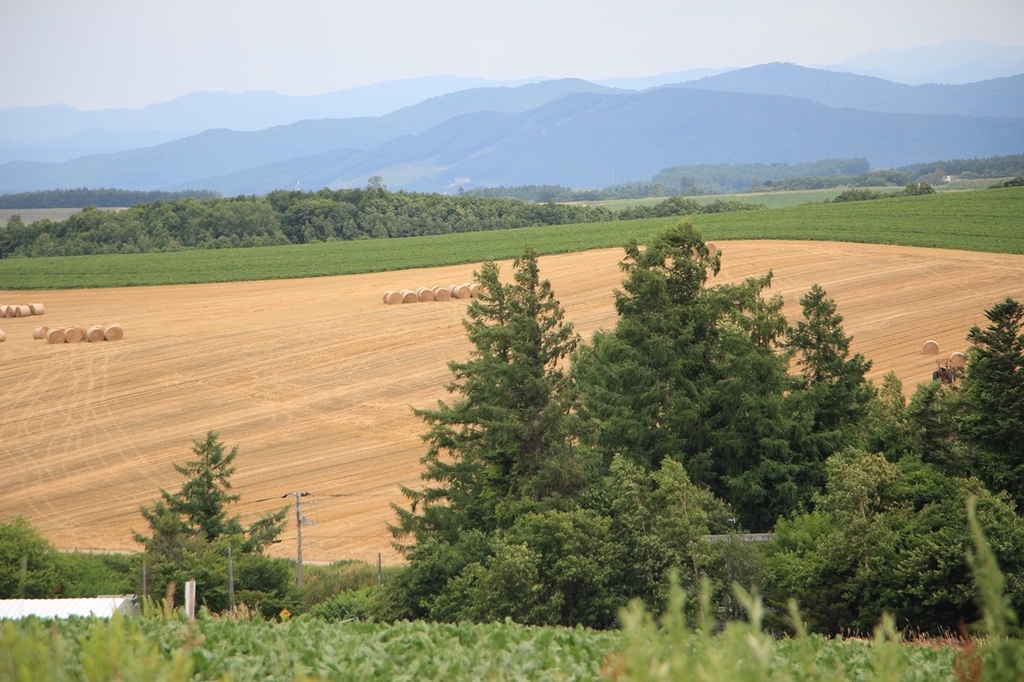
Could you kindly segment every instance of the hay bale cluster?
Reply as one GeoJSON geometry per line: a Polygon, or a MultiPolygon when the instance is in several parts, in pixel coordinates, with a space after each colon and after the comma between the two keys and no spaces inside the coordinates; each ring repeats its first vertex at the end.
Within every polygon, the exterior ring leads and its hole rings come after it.
{"type": "Polygon", "coordinates": [[[384,292],[383,302],[388,305],[407,303],[442,301],[473,298],[478,295],[480,285],[476,283],[471,284],[465,283],[445,286],[419,287],[415,290],[411,289],[391,290],[384,292]]]}
{"type": "MultiPolygon", "coordinates": [[[[33,330],[33,340],[44,340],[51,344],[66,343],[112,341],[122,339],[124,334],[123,327],[118,324],[105,325],[96,325],[84,326],[78,325],[65,328],[51,328],[45,325],[37,327],[33,330]]],[[[44,304],[39,303],[19,305],[12,305],[0,304],[0,317],[25,317],[41,315],[45,312],[44,304]]],[[[6,335],[0,330],[0,341],[6,340],[6,335]]]]}
{"type": "Polygon", "coordinates": [[[107,326],[95,325],[87,327],[79,325],[66,328],[55,328],[39,327],[33,331],[33,339],[45,339],[49,344],[110,341],[120,340],[124,334],[123,327],[117,323],[107,326]]]}
{"type": "MultiPolygon", "coordinates": [[[[20,304],[16,305],[0,304],[0,318],[15,318],[28,317],[36,315],[42,315],[45,311],[43,303],[33,303],[31,304],[20,304]]],[[[6,333],[0,329],[0,342],[6,341],[6,333]]]]}
{"type": "Polygon", "coordinates": [[[14,318],[19,317],[26,317],[44,314],[44,305],[40,303],[14,305],[0,304],[0,317],[14,318]]]}

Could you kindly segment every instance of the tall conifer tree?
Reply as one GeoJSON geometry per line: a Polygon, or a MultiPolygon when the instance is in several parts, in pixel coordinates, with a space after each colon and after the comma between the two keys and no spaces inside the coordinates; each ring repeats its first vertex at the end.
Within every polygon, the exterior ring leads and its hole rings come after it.
{"type": "Polygon", "coordinates": [[[562,364],[579,341],[570,323],[563,322],[563,311],[547,280],[540,280],[537,254],[529,248],[513,263],[514,282],[502,284],[496,263],[486,262],[476,276],[481,293],[470,303],[464,325],[474,347],[467,361],[448,363],[455,379],[446,389],[457,397],[451,404],[440,400],[436,408],[415,410],[430,427],[424,438],[428,445],[422,477],[428,484],[421,490],[402,489],[411,504],[409,510],[393,504],[399,523],[391,528],[399,540],[412,535],[418,543],[431,536],[450,543],[467,530],[488,532],[508,526],[525,510],[555,506],[578,488],[582,474],[569,425],[570,387],[562,364]]]}

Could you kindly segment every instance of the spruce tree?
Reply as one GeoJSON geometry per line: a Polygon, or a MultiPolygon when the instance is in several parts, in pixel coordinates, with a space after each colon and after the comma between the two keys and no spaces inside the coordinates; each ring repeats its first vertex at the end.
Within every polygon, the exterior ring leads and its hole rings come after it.
{"type": "Polygon", "coordinates": [[[235,470],[234,461],[238,453],[237,445],[226,453],[217,431],[209,431],[203,440],[194,439],[192,452],[199,458],[181,465],[174,464],[176,471],[187,479],[177,494],[160,489],[160,500],[151,508],[142,507],[140,511],[154,534],[150,538],[134,532],[134,539],[148,548],[166,541],[171,536],[186,536],[207,544],[227,535],[243,537],[241,549],[246,552],[260,552],[275,540],[283,529],[287,506],[274,513],[265,515],[244,530],[238,515],[228,516],[228,507],[239,500],[240,496],[229,492],[232,487],[230,479],[235,470]]]}
{"type": "Polygon", "coordinates": [[[968,413],[962,420],[961,429],[973,446],[978,449],[986,482],[996,490],[1004,489],[1011,493],[1018,505],[1024,508],[1024,305],[1009,297],[984,313],[990,323],[984,330],[974,325],[966,337],[972,344],[962,390],[968,413]]]}
{"type": "Polygon", "coordinates": [[[497,264],[488,261],[475,276],[481,292],[469,305],[464,325],[473,348],[467,361],[448,363],[455,380],[445,388],[456,398],[450,403],[441,400],[435,408],[414,410],[430,427],[423,437],[429,448],[422,459],[424,489],[402,488],[410,507],[393,506],[399,521],[391,528],[399,542],[411,538],[420,543],[432,536],[446,542],[456,542],[462,533],[473,530],[487,532],[510,526],[518,515],[530,510],[556,507],[579,487],[583,475],[570,427],[570,387],[563,364],[579,341],[570,323],[563,322],[564,313],[547,280],[540,280],[537,254],[529,248],[513,264],[514,282],[503,285],[497,264]]]}
{"type": "Polygon", "coordinates": [[[649,470],[656,470],[666,458],[681,461],[690,479],[733,505],[743,526],[766,531],[778,516],[805,506],[823,479],[823,473],[808,473],[803,451],[796,446],[809,427],[795,421],[784,398],[787,390],[786,361],[779,349],[786,325],[780,297],[764,298],[772,273],[735,284],[706,285],[720,267],[720,254],[712,255],[692,225],[685,221],[652,238],[644,250],[635,242],[627,246],[623,269],[627,276],[615,298],[619,319],[614,330],[595,334],[592,344],[577,354],[573,369],[578,381],[580,417],[587,423],[587,441],[608,463],[617,453],[649,470]]]}
{"type": "Polygon", "coordinates": [[[288,507],[266,514],[244,530],[239,515],[229,515],[229,506],[239,501],[239,495],[232,493],[230,479],[235,470],[234,461],[238,453],[237,445],[227,452],[216,431],[209,431],[203,440],[194,439],[192,452],[198,458],[174,467],[186,480],[177,494],[160,489],[160,499],[151,507],[141,507],[140,512],[150,528],[150,536],[133,531],[134,540],[145,547],[144,560],[147,567],[149,592],[159,594],[172,582],[181,583],[188,579],[196,579],[208,607],[216,611],[227,607],[226,580],[226,550],[229,545],[239,552],[240,568],[238,587],[240,591],[259,589],[259,594],[252,597],[270,607],[287,589],[287,576],[279,574],[272,561],[260,553],[283,531],[288,507]]]}
{"type": "Polygon", "coordinates": [[[859,353],[850,355],[851,337],[846,335],[842,325],[843,316],[837,312],[837,306],[820,285],[815,284],[800,300],[804,318],[788,330],[786,346],[794,355],[799,373],[797,397],[813,415],[813,439],[822,459],[844,446],[855,443],[859,425],[866,415],[875,391],[865,376],[872,363],[859,353]]]}

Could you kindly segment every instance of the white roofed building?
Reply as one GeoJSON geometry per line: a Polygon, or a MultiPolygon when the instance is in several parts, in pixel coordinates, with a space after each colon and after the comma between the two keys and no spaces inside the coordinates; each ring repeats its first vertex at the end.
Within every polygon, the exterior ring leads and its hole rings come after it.
{"type": "Polygon", "coordinates": [[[13,620],[34,616],[44,619],[63,619],[75,616],[111,618],[115,612],[134,616],[137,612],[134,595],[108,595],[89,598],[27,599],[0,599],[0,620],[6,619],[13,620]]]}

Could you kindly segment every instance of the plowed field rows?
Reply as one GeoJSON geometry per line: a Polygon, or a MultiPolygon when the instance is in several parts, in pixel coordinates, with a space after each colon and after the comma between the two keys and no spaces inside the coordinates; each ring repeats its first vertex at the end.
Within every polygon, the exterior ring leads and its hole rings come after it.
{"type": "MultiPolygon", "coordinates": [[[[147,530],[137,509],[156,500],[160,487],[176,492],[182,480],[171,465],[191,459],[191,440],[217,429],[227,446],[240,445],[233,490],[243,497],[236,509],[246,524],[292,500],[281,497],[295,490],[308,490],[303,509],[317,525],[303,529],[303,558],[317,562],[349,558],[395,562],[385,523],[394,519],[388,503],[402,501],[398,485],[418,486],[424,426],[409,409],[434,405],[451,378],[446,361],[466,358],[469,348],[461,323],[467,300],[384,306],[383,291],[472,281],[473,266],[459,266],[343,277],[203,285],[33,292],[0,290],[0,302],[45,304],[45,316],[0,320],[8,340],[0,345],[0,520],[22,515],[61,549],[135,550],[130,529],[147,530]],[[126,333],[121,341],[55,345],[32,339],[32,328],[121,323],[126,333]]],[[[1024,300],[1024,257],[887,246],[809,242],[725,242],[721,282],[774,271],[773,291],[783,294],[791,322],[799,316],[798,298],[816,281],[837,301],[855,349],[873,360],[872,380],[894,369],[910,394],[918,382],[929,380],[937,357],[921,354],[926,339],[939,342],[942,357],[965,348],[969,326],[985,323],[984,310],[1009,295],[1024,300]]],[[[613,290],[621,284],[620,249],[542,257],[541,269],[577,330],[587,339],[595,329],[614,326],[613,290]]],[[[293,515],[274,556],[295,556],[296,533],[293,515]]]]}

